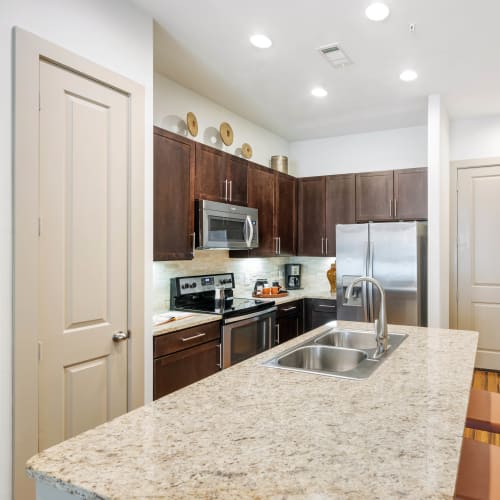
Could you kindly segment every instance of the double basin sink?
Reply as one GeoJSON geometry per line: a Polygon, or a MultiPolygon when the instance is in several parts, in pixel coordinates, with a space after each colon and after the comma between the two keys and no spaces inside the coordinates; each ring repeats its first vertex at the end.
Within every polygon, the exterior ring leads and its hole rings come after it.
{"type": "Polygon", "coordinates": [[[408,335],[392,333],[388,334],[388,350],[380,357],[375,360],[374,355],[376,348],[376,337],[375,332],[348,330],[335,327],[318,335],[306,342],[287,350],[263,364],[267,366],[282,369],[312,373],[344,378],[357,379],[364,379],[369,377],[376,369],[405,339],[408,335]]]}

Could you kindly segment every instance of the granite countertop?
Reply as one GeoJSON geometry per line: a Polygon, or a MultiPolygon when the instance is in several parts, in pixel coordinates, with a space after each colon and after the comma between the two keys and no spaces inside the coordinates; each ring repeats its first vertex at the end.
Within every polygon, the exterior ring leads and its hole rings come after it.
{"type": "MultiPolygon", "coordinates": [[[[260,365],[263,361],[328,329],[326,325],[319,328],[51,448],[30,459],[27,464],[27,473],[41,483],[87,498],[137,499],[142,498],[400,498],[452,498],[455,483],[478,336],[476,332],[469,332],[390,325],[389,331],[409,333],[409,337],[371,377],[365,380],[350,380],[270,368],[260,365]]],[[[343,327],[366,328],[366,324],[339,322],[343,327]]]]}
{"type": "MultiPolygon", "coordinates": [[[[210,314],[192,313],[189,317],[177,319],[161,325],[153,326],[153,336],[156,336],[174,332],[188,328],[212,322],[221,320],[223,316],[216,314],[210,314]]],[[[172,311],[172,315],[176,315],[176,311],[172,311]]],[[[165,315],[171,311],[165,311],[165,315]]]]}

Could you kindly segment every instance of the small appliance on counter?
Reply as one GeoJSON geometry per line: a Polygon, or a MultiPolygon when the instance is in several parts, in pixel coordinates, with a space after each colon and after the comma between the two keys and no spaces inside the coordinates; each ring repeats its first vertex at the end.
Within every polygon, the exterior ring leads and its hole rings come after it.
{"type": "Polygon", "coordinates": [[[301,264],[285,264],[285,285],[288,290],[292,290],[301,289],[301,264]]]}

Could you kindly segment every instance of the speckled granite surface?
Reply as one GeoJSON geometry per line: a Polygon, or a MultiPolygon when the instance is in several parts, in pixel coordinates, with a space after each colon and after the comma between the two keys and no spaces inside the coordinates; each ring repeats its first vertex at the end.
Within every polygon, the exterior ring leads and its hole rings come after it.
{"type": "MultiPolygon", "coordinates": [[[[87,498],[137,499],[142,498],[384,498],[451,498],[453,493],[477,342],[477,333],[408,327],[390,327],[389,331],[409,333],[409,337],[368,380],[358,381],[274,369],[262,366],[261,362],[327,329],[322,327],[246,361],[45,451],[29,460],[27,473],[39,481],[87,498]]],[[[363,327],[368,325],[340,322],[345,326],[363,327]]]]}
{"type": "Polygon", "coordinates": [[[170,333],[184,329],[220,320],[222,316],[215,314],[207,314],[193,313],[193,315],[189,317],[176,320],[159,326],[153,327],[153,336],[161,335],[163,334],[170,333]]]}

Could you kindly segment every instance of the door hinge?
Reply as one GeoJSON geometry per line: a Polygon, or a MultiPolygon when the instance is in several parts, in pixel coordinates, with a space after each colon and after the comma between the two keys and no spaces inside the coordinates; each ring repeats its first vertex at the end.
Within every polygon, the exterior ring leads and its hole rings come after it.
{"type": "Polygon", "coordinates": [[[42,359],[42,342],[40,341],[38,341],[38,361],[40,362],[42,359]]]}
{"type": "Polygon", "coordinates": [[[39,113],[41,110],[41,97],[39,92],[38,99],[39,113]]]}
{"type": "Polygon", "coordinates": [[[41,219],[39,216],[38,221],[38,235],[40,238],[41,234],[41,219]]]}

